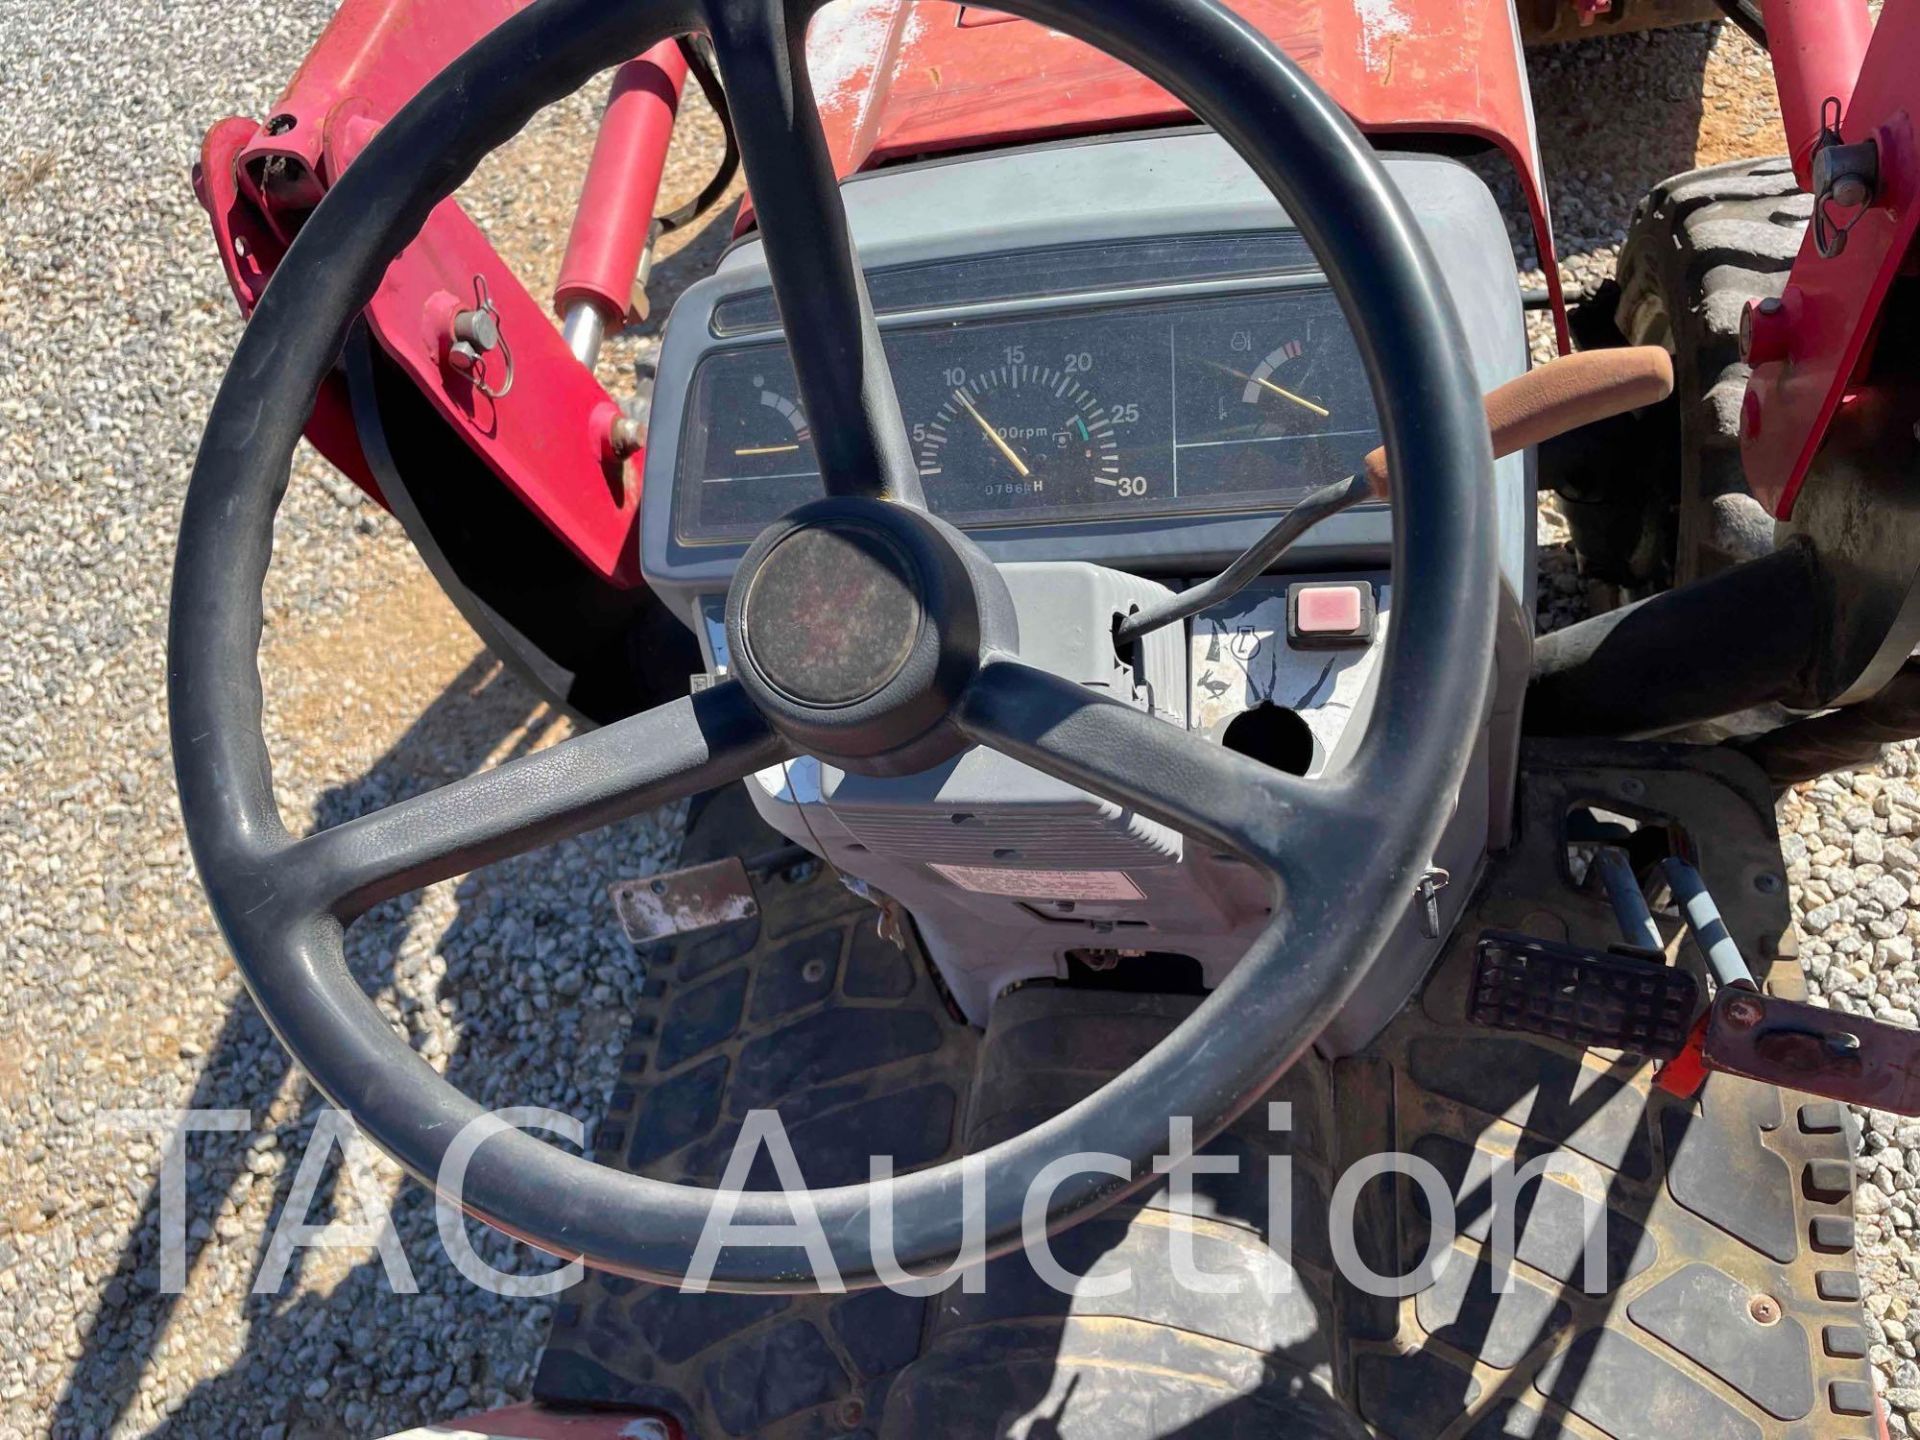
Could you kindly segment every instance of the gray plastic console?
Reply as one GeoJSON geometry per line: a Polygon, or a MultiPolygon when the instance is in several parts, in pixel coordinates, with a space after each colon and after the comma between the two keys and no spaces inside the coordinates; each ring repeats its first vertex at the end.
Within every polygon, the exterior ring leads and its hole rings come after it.
{"type": "MultiPolygon", "coordinates": [[[[757,775],[748,785],[760,813],[787,836],[828,857],[854,885],[907,906],[962,1011],[978,1025],[1010,984],[1066,974],[1069,957],[1175,953],[1198,962],[1204,984],[1219,983],[1264,921],[1266,898],[1259,877],[1231,857],[1198,852],[1182,836],[996,754],[977,749],[927,773],[884,781],[847,774],[805,758],[757,775]]],[[[1321,283],[1315,272],[1168,277],[1168,246],[1139,247],[1149,237],[1273,236],[1290,228],[1282,211],[1224,143],[1202,131],[1020,150],[877,172],[845,183],[845,201],[885,328],[1275,291],[1321,283]],[[1059,273],[1057,247],[1096,245],[1144,255],[1137,275],[1119,258],[1102,266],[1103,289],[1032,295],[1010,293],[1003,263],[992,296],[969,295],[985,259],[1021,251],[1037,273],[1059,273]],[[952,262],[954,294],[939,292],[940,262],[952,262]],[[889,272],[914,273],[913,284],[890,284],[889,272]]],[[[1314,530],[1285,558],[1285,571],[1194,620],[1149,636],[1137,668],[1114,653],[1113,616],[1220,568],[1274,518],[1255,511],[967,528],[1005,573],[1019,613],[1022,657],[1224,742],[1236,717],[1265,705],[1297,712],[1312,736],[1311,774],[1334,762],[1361,731],[1376,683],[1378,645],[1333,653],[1290,646],[1285,629],[1287,583],[1306,578],[1363,582],[1372,588],[1380,628],[1420,621],[1393,613],[1387,510],[1351,510],[1314,530]]],[[[682,297],[667,328],[652,416],[642,520],[646,576],[695,627],[716,673],[727,666],[721,604],[744,544],[683,544],[675,532],[675,488],[694,375],[703,360],[730,347],[768,344],[772,313],[759,245],[747,241],[682,297]]],[[[1433,864],[1452,878],[1437,898],[1443,934],[1463,905],[1486,854],[1509,835],[1519,711],[1530,657],[1533,498],[1530,454],[1496,462],[1503,603],[1495,693],[1472,763],[1433,864]]],[[[1441,157],[1385,156],[1449,279],[1476,372],[1489,390],[1527,368],[1527,343],[1507,234],[1490,192],[1469,169],[1441,157]]],[[[1396,1010],[1438,953],[1414,893],[1371,984],[1321,1039],[1334,1054],[1363,1044],[1396,1010]]]]}

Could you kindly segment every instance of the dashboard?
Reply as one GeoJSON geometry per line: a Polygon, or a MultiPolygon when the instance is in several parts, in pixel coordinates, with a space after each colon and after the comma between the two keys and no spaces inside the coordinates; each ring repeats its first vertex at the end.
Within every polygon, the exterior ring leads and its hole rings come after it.
{"type": "MultiPolygon", "coordinates": [[[[1352,473],[1380,439],[1373,403],[1353,338],[1331,293],[1316,284],[1220,300],[1077,308],[1049,314],[915,325],[888,330],[884,341],[924,490],[933,511],[961,526],[1284,508],[1312,489],[1352,473]]],[[[721,351],[704,360],[694,380],[676,483],[675,533],[689,546],[749,538],[778,516],[820,493],[818,463],[784,343],[721,351]]]]}
{"type": "MultiPolygon", "coordinates": [[[[928,503],[1001,563],[1080,561],[1176,583],[1218,570],[1303,493],[1349,473],[1380,440],[1379,420],[1357,344],[1309,246],[1262,184],[1216,135],[1193,130],[1040,146],[892,167],[848,178],[841,190],[928,503]]],[[[717,615],[741,554],[766,523],[822,492],[816,457],[759,243],[749,235],[678,298],[663,336],[651,408],[640,529],[645,581],[696,629],[717,664],[717,615]]],[[[1488,390],[1527,368],[1527,340],[1504,222],[1487,184],[1465,165],[1435,155],[1382,155],[1446,276],[1462,325],[1467,360],[1488,390]]],[[[1390,508],[1372,504],[1332,517],[1301,540],[1288,559],[1302,568],[1382,567],[1393,537],[1390,508]]],[[[1531,594],[1529,461],[1514,455],[1496,463],[1504,572],[1516,597],[1531,594]]]]}
{"type": "MultiPolygon", "coordinates": [[[[1303,773],[1336,761],[1370,702],[1387,628],[1422,623],[1393,609],[1392,510],[1359,505],[1316,526],[1284,557],[1287,571],[1147,640],[1124,666],[1111,643],[1113,616],[1223,567],[1303,493],[1354,471],[1381,431],[1359,346],[1311,250],[1272,196],[1217,136],[1193,130],[1008,150],[881,169],[841,185],[916,468],[933,511],[966,530],[1006,580],[1023,660],[1303,773]],[[1371,632],[1334,649],[1294,643],[1293,593],[1307,582],[1366,593],[1371,632]],[[1271,728],[1269,711],[1286,711],[1304,731],[1271,728]]],[[[774,828],[906,905],[957,1002],[977,1024],[1009,984],[1058,973],[1063,950],[1124,945],[1190,956],[1216,984],[1266,919],[1268,898],[1248,873],[1144,818],[978,746],[917,776],[862,777],[802,756],[750,779],[752,803],[774,828]]],[[[697,630],[712,676],[728,669],[725,598],[747,544],[773,519],[822,493],[814,435],[799,396],[760,244],[748,237],[678,299],[663,336],[649,425],[639,541],[644,579],[697,630]]],[[[1529,348],[1506,228],[1487,184],[1466,165],[1430,154],[1382,156],[1444,274],[1459,318],[1463,360],[1488,390],[1526,369],[1529,348]]],[[[1533,520],[1529,459],[1516,454],[1494,464],[1504,598],[1499,696],[1434,863],[1468,876],[1510,804],[1511,765],[1484,758],[1511,750],[1526,670],[1533,520]]],[[[1407,975],[1427,963],[1412,909],[1401,921],[1407,975]]]]}

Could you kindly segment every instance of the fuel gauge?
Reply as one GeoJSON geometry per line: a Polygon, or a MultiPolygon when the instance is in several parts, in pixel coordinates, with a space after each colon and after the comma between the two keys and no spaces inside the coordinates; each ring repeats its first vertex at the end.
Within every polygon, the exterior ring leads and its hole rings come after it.
{"type": "Polygon", "coordinates": [[[1268,433],[1311,433],[1334,416],[1328,405],[1302,391],[1316,389],[1305,343],[1299,339],[1289,339],[1261,359],[1250,371],[1215,361],[1208,362],[1213,369],[1244,383],[1239,397],[1241,406],[1247,409],[1237,418],[1268,433]],[[1282,381],[1290,381],[1301,389],[1290,388],[1282,381]]]}

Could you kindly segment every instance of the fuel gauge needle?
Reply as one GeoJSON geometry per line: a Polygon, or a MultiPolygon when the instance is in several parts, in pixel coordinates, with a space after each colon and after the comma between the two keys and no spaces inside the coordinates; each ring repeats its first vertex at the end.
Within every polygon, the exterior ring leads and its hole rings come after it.
{"type": "Polygon", "coordinates": [[[1276,384],[1269,379],[1261,378],[1209,360],[1207,364],[1220,371],[1257,385],[1322,418],[1327,418],[1331,415],[1329,410],[1276,384]]]}
{"type": "Polygon", "coordinates": [[[995,430],[970,401],[964,391],[956,390],[955,397],[992,443],[1014,467],[1020,476],[1029,477],[1031,472],[1028,467],[1001,435],[995,430]]]}

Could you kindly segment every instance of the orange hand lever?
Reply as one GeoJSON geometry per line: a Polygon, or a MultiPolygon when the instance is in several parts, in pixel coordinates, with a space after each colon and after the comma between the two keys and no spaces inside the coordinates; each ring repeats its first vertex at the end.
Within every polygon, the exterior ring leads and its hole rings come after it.
{"type": "MultiPolygon", "coordinates": [[[[1484,397],[1495,457],[1506,455],[1594,422],[1667,398],[1673,386],[1671,359],[1661,346],[1641,346],[1585,351],[1558,358],[1496,388],[1484,397]]],[[[1373,495],[1384,499],[1388,495],[1386,454],[1383,446],[1370,452],[1362,463],[1373,495]]]]}

